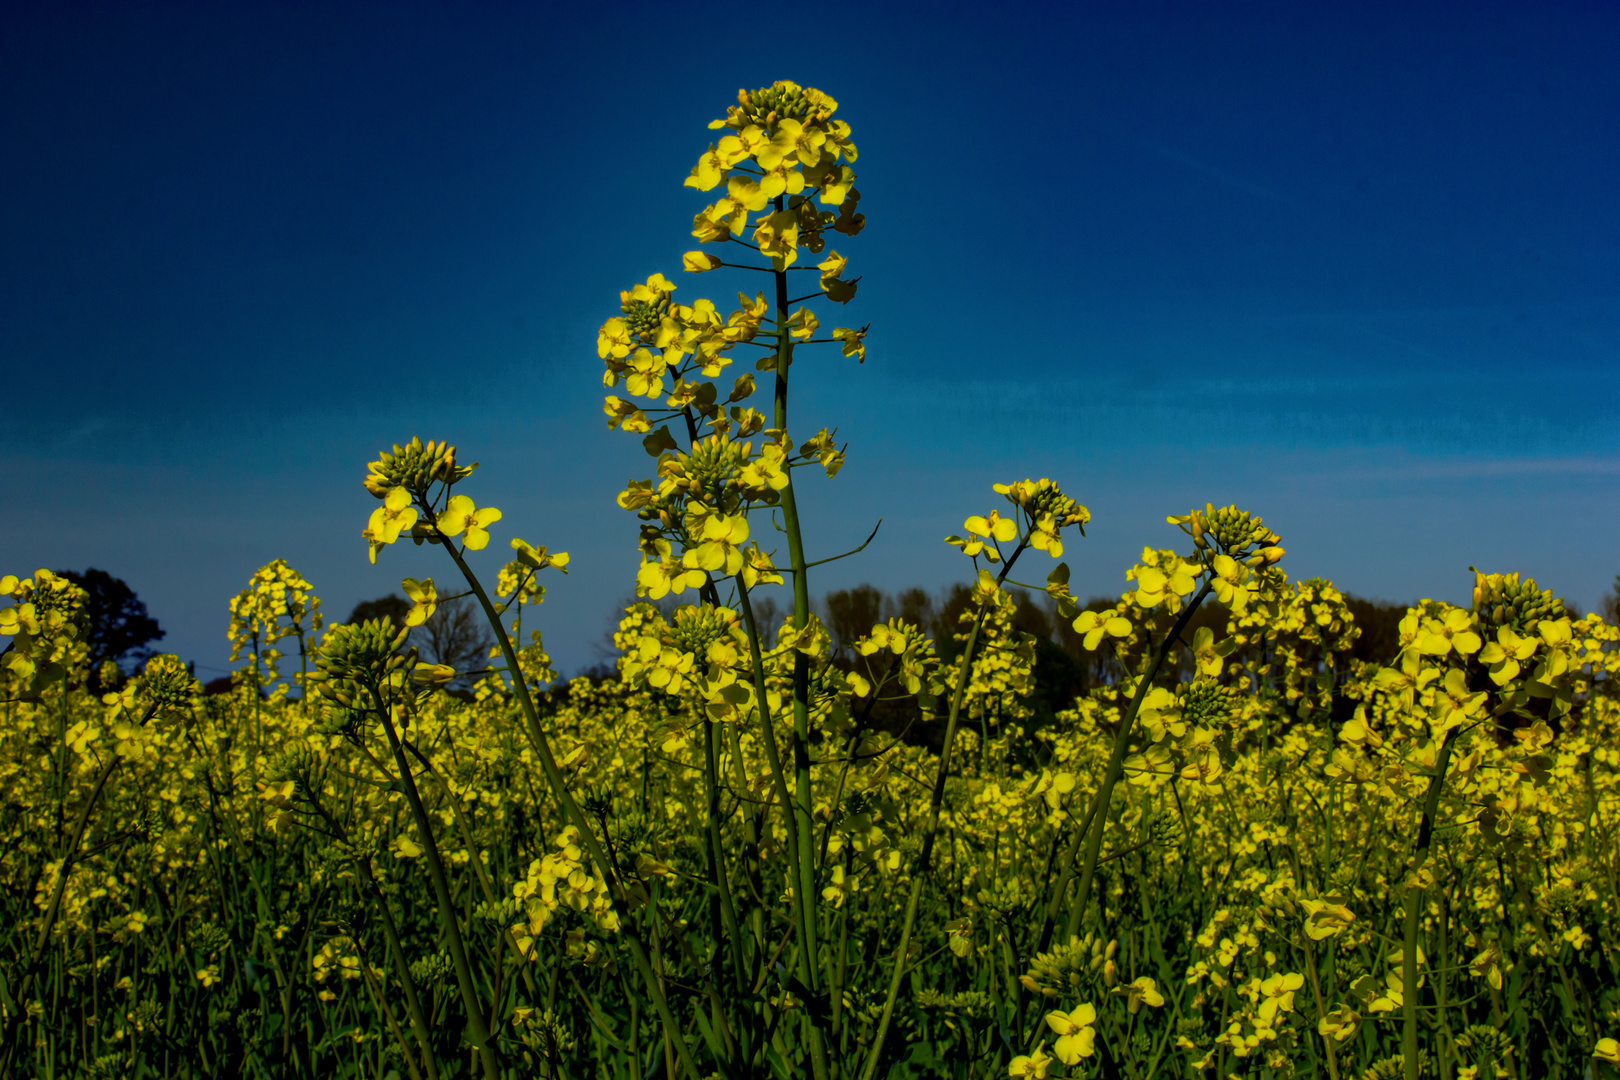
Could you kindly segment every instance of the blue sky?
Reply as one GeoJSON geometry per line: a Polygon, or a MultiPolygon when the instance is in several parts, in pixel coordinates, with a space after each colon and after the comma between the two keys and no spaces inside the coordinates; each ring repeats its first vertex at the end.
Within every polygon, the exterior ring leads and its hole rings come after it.
{"type": "Polygon", "coordinates": [[[790,28],[730,5],[347,5],[62,4],[10,11],[0,47],[0,359],[7,408],[0,443],[6,490],[0,573],[97,565],[127,579],[203,676],[225,668],[225,603],[257,566],[280,555],[308,576],[335,617],[411,575],[447,576],[428,551],[392,549],[372,568],[358,533],[374,503],[358,483],[376,449],[414,434],[451,439],[483,464],[470,493],[506,511],[498,531],[573,552],[573,574],[555,580],[540,623],[565,673],[590,664],[633,577],[635,526],[612,496],[651,465],[634,439],[605,430],[594,335],[624,287],[658,269],[677,278],[680,299],[731,296],[743,282],[676,274],[700,196],[680,184],[736,89],[788,77],[835,95],[859,145],[865,233],[841,248],[864,279],[848,318],[873,324],[864,367],[829,352],[795,368],[798,427],[838,426],[851,460],[836,480],[807,485],[811,554],[839,552],[886,520],[871,549],[812,578],[814,593],[867,580],[893,590],[960,579],[966,563],[939,538],[995,504],[992,481],[1050,475],[1094,511],[1090,538],[1069,547],[1077,592],[1118,592],[1141,546],[1175,543],[1163,516],[1209,500],[1252,508],[1285,536],[1288,570],[1374,597],[1467,599],[1470,566],[1526,572],[1590,609],[1620,569],[1620,8],[1596,4],[867,5],[801,12],[790,28]]]}

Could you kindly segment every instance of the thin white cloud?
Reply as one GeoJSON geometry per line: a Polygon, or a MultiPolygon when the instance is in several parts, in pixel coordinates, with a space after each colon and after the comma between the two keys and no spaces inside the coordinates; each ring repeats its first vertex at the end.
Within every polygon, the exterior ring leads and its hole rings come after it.
{"type": "Polygon", "coordinates": [[[1178,151],[1152,140],[1143,140],[1143,146],[1166,159],[1189,169],[1220,181],[1229,186],[1257,197],[1293,206],[1299,205],[1296,200],[1273,189],[1254,182],[1230,171],[1178,151]]]}
{"type": "Polygon", "coordinates": [[[1515,478],[1543,476],[1620,476],[1620,457],[1582,456],[1543,456],[1520,458],[1422,459],[1365,469],[1356,469],[1337,474],[1344,479],[1398,480],[1515,478]]]}

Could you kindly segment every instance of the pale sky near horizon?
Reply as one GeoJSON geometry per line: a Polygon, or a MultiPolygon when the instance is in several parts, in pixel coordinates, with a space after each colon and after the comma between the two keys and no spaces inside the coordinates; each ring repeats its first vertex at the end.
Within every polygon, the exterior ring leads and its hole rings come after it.
{"type": "Polygon", "coordinates": [[[828,91],[852,126],[868,229],[840,248],[864,280],[842,320],[873,324],[864,367],[829,352],[796,367],[796,427],[837,426],[850,449],[844,473],[805,485],[812,555],[843,551],[885,519],[869,551],[813,576],[812,592],[869,581],[891,591],[965,578],[968,563],[939,539],[997,504],[992,481],[1049,475],[1092,509],[1095,524],[1067,552],[1079,593],[1117,593],[1141,547],[1176,544],[1164,515],[1237,500],[1283,533],[1289,572],[1378,598],[1467,600],[1469,567],[1522,571],[1591,609],[1620,567],[1620,8],[1594,4],[1078,5],[865,5],[779,31],[726,5],[628,5],[599,13],[547,5],[305,4],[230,7],[169,3],[44,6],[11,13],[0,41],[0,358],[6,398],[0,465],[7,477],[0,573],[98,566],[126,579],[205,677],[225,669],[225,603],[259,565],[279,555],[307,575],[335,618],[409,576],[448,576],[431,551],[391,549],[371,568],[359,532],[374,503],[358,482],[377,449],[415,434],[452,439],[483,466],[468,492],[506,512],[480,565],[493,575],[513,534],[573,552],[538,621],[565,674],[595,662],[615,604],[632,592],[636,523],[612,501],[626,479],[651,474],[637,439],[605,430],[594,336],[621,289],[657,270],[720,302],[753,282],[677,273],[702,196],[680,185],[736,89],[787,77],[828,91]]]}

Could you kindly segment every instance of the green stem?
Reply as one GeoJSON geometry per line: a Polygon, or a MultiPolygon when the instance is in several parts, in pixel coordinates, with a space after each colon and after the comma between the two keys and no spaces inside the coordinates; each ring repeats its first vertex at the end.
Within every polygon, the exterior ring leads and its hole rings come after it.
{"type": "MultiPolygon", "coordinates": [[[[391,959],[405,999],[407,1013],[430,1080],[438,1080],[438,1071],[429,1029],[409,963],[390,910],[379,885],[369,856],[351,846],[354,860],[376,905],[391,959]]],[[[329,830],[345,844],[349,844],[349,834],[337,817],[327,810],[316,795],[317,787],[311,782],[304,794],[310,804],[325,822],[329,830]]],[[[290,986],[283,996],[283,1015],[291,1017],[290,986]]],[[[288,1053],[284,1042],[283,1055],[288,1053]]]]}
{"type": "MultiPolygon", "coordinates": [[[[761,724],[762,742],[773,782],[786,819],[786,836],[789,862],[795,870],[802,864],[800,836],[795,826],[795,804],[788,787],[770,711],[758,628],[746,584],[740,574],[736,580],[739,600],[748,634],[757,708],[761,724]]],[[[806,943],[813,941],[813,910],[809,899],[796,883],[792,893],[795,935],[798,940],[795,963],[797,977],[807,988],[811,985],[813,957],[806,943]]]]}
{"type": "MultiPolygon", "coordinates": [[[[713,721],[703,718],[705,755],[704,778],[707,791],[707,826],[711,864],[711,880],[718,894],[720,920],[729,939],[733,956],[732,966],[735,987],[739,995],[745,993],[743,968],[745,957],[741,932],[726,870],[720,826],[721,806],[718,772],[718,754],[713,721]]],[[[718,940],[714,943],[719,947],[722,943],[718,940]]]]}
{"type": "MultiPolygon", "coordinates": [[[[77,819],[71,839],[64,852],[57,882],[28,962],[13,997],[16,1007],[0,1040],[4,1047],[0,1060],[0,1074],[9,1074],[14,1052],[16,1031],[27,1014],[27,1000],[64,900],[68,880],[77,858],[93,810],[110,778],[122,759],[115,754],[105,764],[97,777],[77,819]]],[[[150,705],[136,726],[143,727],[157,711],[157,705],[150,705]]]]}
{"type": "MultiPolygon", "coordinates": [[[[802,950],[808,954],[808,988],[813,994],[819,989],[818,898],[815,888],[812,783],[809,749],[809,694],[810,656],[795,649],[792,688],[794,787],[794,827],[798,835],[795,892],[802,895],[808,915],[802,920],[804,932],[802,950]]],[[[807,626],[810,615],[807,565],[791,470],[787,471],[780,502],[793,576],[794,626],[801,631],[807,626]]],[[[788,282],[785,269],[774,272],[777,342],[774,396],[774,427],[786,438],[788,414],[788,374],[792,356],[792,342],[790,332],[788,282]]],[[[827,1080],[828,1066],[818,1024],[809,1021],[812,1064],[816,1080],[827,1080]]],[[[779,195],[774,204],[779,212],[784,204],[779,195]]]]}
{"type": "MultiPolygon", "coordinates": [[[[930,866],[937,835],[952,746],[958,726],[960,712],[971,677],[974,650],[988,607],[981,604],[961,655],[962,664],[953,693],[931,798],[929,820],[908,898],[899,945],[882,1014],[860,1080],[872,1080],[882,1051],[898,995],[920,899],[922,885],[930,866]]],[[[1021,541],[1012,556],[1006,560],[996,583],[998,589],[1026,545],[1021,541]]]]}
{"type": "MultiPolygon", "coordinates": [[[[1070,911],[1066,938],[1077,937],[1088,904],[1108,818],[1108,809],[1112,793],[1120,777],[1130,734],[1142,704],[1161,668],[1197,609],[1214,588],[1207,579],[1197,594],[1182,610],[1170,632],[1161,643],[1151,666],[1138,685],[1126,714],[1121,720],[1105,775],[1093,806],[1085,851],[1085,860],[1074,904],[1070,911]]],[[[1065,866],[1065,872],[1059,883],[1059,896],[1067,884],[1070,868],[1065,866]]]]}
{"type": "Polygon", "coordinates": [[[392,1009],[388,1005],[385,997],[370,969],[369,959],[357,938],[356,943],[361,954],[359,958],[361,971],[368,989],[372,995],[378,1009],[382,1013],[403,1057],[412,1080],[422,1080],[421,1074],[392,1009]]]}
{"type": "Polygon", "coordinates": [[[1451,755],[1460,729],[1453,728],[1446,734],[1424,801],[1413,867],[1409,876],[1412,882],[1407,886],[1402,965],[1404,1014],[1402,1047],[1406,1080],[1419,1080],[1417,1015],[1418,1004],[1417,937],[1425,890],[1417,879],[1429,857],[1434,824],[1451,755]]]}
{"type": "MultiPolygon", "coordinates": [[[[459,804],[459,800],[446,781],[422,750],[409,740],[401,740],[407,751],[420,762],[425,772],[437,782],[450,809],[463,843],[469,854],[477,885],[486,903],[494,907],[496,900],[491,881],[479,855],[470,824],[459,804]]],[[[501,938],[504,946],[510,949],[518,961],[520,974],[530,995],[530,1001],[538,1000],[538,989],[530,972],[528,962],[509,927],[502,927],[501,938]]]]}
{"type": "MultiPolygon", "coordinates": [[[[483,609],[495,635],[505,661],[513,690],[520,704],[525,724],[525,731],[546,776],[547,783],[570,824],[574,825],[595,867],[610,887],[608,895],[620,924],[620,934],[649,993],[659,1017],[689,1080],[703,1079],[638,934],[634,930],[619,893],[617,872],[597,836],[567,786],[539,722],[537,711],[521,671],[511,639],[484,588],[453,544],[447,538],[442,544],[457,565],[483,609]]],[[[716,1061],[724,1061],[724,1051],[702,1010],[698,1009],[696,1018],[716,1061]]]]}
{"type": "MultiPolygon", "coordinates": [[[[1319,976],[1314,953],[1313,943],[1307,938],[1303,950],[1306,960],[1307,972],[1310,982],[1319,1022],[1326,1016],[1324,999],[1321,990],[1319,976]]],[[[1334,1036],[1330,1034],[1321,1034],[1329,1072],[1330,1080],[1339,1080],[1339,1075],[1334,1044],[1334,1036]]]]}
{"type": "Polygon", "coordinates": [[[1062,868],[1057,885],[1048,904],[1034,952],[1038,954],[1046,952],[1049,948],[1057,916],[1060,911],[1079,854],[1089,834],[1091,823],[1097,811],[1098,803],[1093,799],[1077,830],[1072,835],[1063,857],[1062,868]]]}
{"type": "Polygon", "coordinates": [[[501,1064],[489,1034],[464,944],[452,897],[430,820],[411,773],[410,766],[389,714],[389,707],[376,686],[372,688],[377,699],[378,713],[392,752],[400,784],[419,831],[439,912],[439,918],[456,975],[466,1017],[469,1039],[477,1050],[486,1080],[501,1080],[501,1064]]]}

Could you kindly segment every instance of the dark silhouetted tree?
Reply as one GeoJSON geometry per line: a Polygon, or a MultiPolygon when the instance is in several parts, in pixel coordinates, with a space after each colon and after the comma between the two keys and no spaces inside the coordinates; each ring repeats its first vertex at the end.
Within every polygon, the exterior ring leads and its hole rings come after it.
{"type": "Polygon", "coordinates": [[[1620,623],[1620,575],[1617,575],[1609,593],[1601,599],[1599,609],[1605,621],[1612,625],[1620,623]]]}
{"type": "Polygon", "coordinates": [[[932,596],[922,588],[914,587],[901,592],[894,602],[893,615],[927,630],[934,619],[934,602],[932,596]]]}
{"type": "Polygon", "coordinates": [[[470,596],[462,597],[439,603],[435,612],[412,634],[412,642],[417,645],[425,659],[431,662],[450,666],[464,674],[450,685],[458,689],[468,689],[474,680],[464,673],[480,672],[489,666],[489,651],[496,643],[480,607],[470,596]]]}
{"type": "Polygon", "coordinates": [[[763,649],[775,646],[777,639],[777,631],[784,618],[785,612],[773,597],[763,596],[758,592],[751,592],[750,600],[763,649]]]}
{"type": "Polygon", "coordinates": [[[1399,625],[1410,605],[1369,599],[1345,593],[1345,601],[1360,632],[1350,649],[1350,659],[1382,665],[1393,665],[1399,652],[1399,625]]]}
{"type": "Polygon", "coordinates": [[[946,662],[954,660],[961,650],[962,642],[956,641],[954,636],[959,632],[965,632],[959,618],[968,608],[973,593],[969,585],[957,583],[945,591],[941,601],[932,607],[933,613],[931,624],[926,627],[935,641],[937,654],[946,662]]]}
{"type": "MultiPolygon", "coordinates": [[[[481,611],[471,597],[463,596],[439,603],[433,615],[413,631],[410,643],[417,647],[424,661],[449,665],[462,673],[483,671],[488,665],[488,652],[495,642],[481,611]]],[[[357,623],[372,619],[388,618],[397,627],[402,626],[413,605],[395,593],[356,605],[347,622],[357,623]]],[[[465,691],[474,680],[463,676],[451,683],[452,688],[465,691]]]]}
{"type": "Polygon", "coordinates": [[[827,626],[837,647],[846,650],[852,647],[856,640],[871,633],[873,626],[881,620],[886,598],[882,592],[870,584],[861,584],[852,589],[829,592],[824,599],[823,605],[827,613],[827,626]]]}
{"type": "Polygon", "coordinates": [[[392,594],[357,604],[346,621],[351,624],[357,624],[368,620],[385,618],[391,620],[396,627],[402,626],[406,616],[412,606],[410,602],[396,594],[392,594]]]}
{"type": "Polygon", "coordinates": [[[136,666],[153,654],[145,646],[164,637],[165,633],[126,583],[103,570],[90,568],[83,572],[59,571],[59,575],[74,582],[88,593],[85,609],[87,640],[90,646],[89,671],[89,688],[98,694],[109,688],[101,686],[100,669],[103,663],[110,661],[123,667],[126,662],[136,666]]]}

